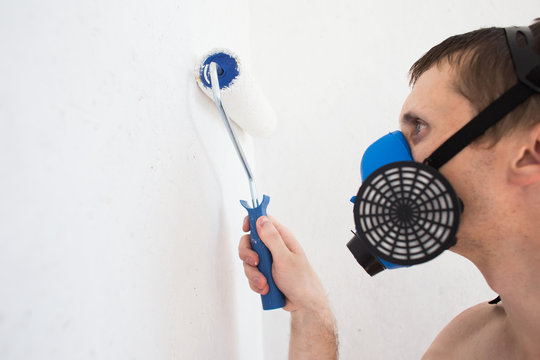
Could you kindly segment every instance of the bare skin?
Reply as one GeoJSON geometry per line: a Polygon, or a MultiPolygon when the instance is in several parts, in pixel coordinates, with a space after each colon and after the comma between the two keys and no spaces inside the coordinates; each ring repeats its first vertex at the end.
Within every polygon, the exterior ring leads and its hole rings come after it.
{"type": "MultiPolygon", "coordinates": [[[[452,250],[472,261],[481,271],[490,287],[504,300],[497,305],[481,304],[464,311],[444,328],[424,355],[424,359],[540,359],[540,123],[530,128],[515,130],[496,143],[482,143],[468,146],[443,166],[440,170],[448,179],[465,205],[458,233],[458,243],[452,250]]],[[[337,355],[337,339],[334,335],[334,322],[324,290],[299,245],[290,232],[273,219],[262,227],[262,219],[257,223],[259,234],[274,256],[273,276],[287,298],[286,310],[291,311],[290,359],[335,359],[337,355]]],[[[435,149],[475,115],[474,107],[454,88],[452,68],[446,62],[430,68],[419,78],[403,106],[400,118],[400,125],[416,161],[423,161],[435,149]]],[[[248,234],[241,239],[239,250],[251,288],[262,295],[268,291],[266,280],[256,268],[257,256],[250,248],[248,234]]],[[[250,230],[245,221],[244,231],[250,230]]]]}
{"type": "MultiPolygon", "coordinates": [[[[442,167],[441,171],[450,181],[465,204],[465,209],[458,234],[458,243],[452,250],[472,261],[480,270],[491,288],[500,295],[503,301],[497,305],[481,304],[468,309],[454,319],[437,337],[425,355],[425,359],[451,359],[462,358],[485,359],[540,359],[540,227],[538,221],[540,217],[540,124],[528,129],[517,130],[506,136],[494,145],[488,142],[469,146],[442,167]]],[[[400,122],[416,161],[421,161],[446,139],[472,118],[475,114],[472,105],[453,88],[453,71],[447,63],[432,68],[421,76],[403,106],[400,122]]]]}
{"type": "MultiPolygon", "coordinates": [[[[291,331],[289,353],[289,359],[337,359],[337,337],[334,320],[326,294],[316,274],[309,263],[302,248],[290,231],[275,219],[270,217],[260,217],[257,222],[257,232],[272,254],[274,259],[272,275],[277,285],[286,297],[286,304],[284,309],[291,313],[291,331]]],[[[263,295],[268,293],[269,288],[265,277],[257,270],[258,256],[250,247],[250,235],[244,235],[241,239],[239,247],[239,254],[244,263],[244,269],[252,290],[263,295]]],[[[243,231],[250,230],[247,216],[244,220],[243,231]]]]}

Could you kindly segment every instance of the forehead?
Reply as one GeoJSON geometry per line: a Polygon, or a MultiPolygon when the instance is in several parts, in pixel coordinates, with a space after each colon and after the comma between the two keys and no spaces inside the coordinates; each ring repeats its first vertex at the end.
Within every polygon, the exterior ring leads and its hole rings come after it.
{"type": "Polygon", "coordinates": [[[403,105],[400,117],[400,123],[406,118],[416,118],[426,122],[433,129],[458,129],[471,119],[474,111],[470,103],[457,89],[455,85],[455,73],[447,62],[443,62],[430,68],[419,77],[403,105]]]}

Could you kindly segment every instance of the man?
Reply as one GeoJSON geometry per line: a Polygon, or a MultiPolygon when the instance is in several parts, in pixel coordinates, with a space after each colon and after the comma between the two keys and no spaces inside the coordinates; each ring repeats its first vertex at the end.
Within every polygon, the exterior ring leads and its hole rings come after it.
{"type": "MultiPolygon", "coordinates": [[[[450,249],[467,258],[477,266],[492,289],[503,299],[496,304],[481,303],[463,312],[445,327],[424,355],[424,359],[540,359],[540,93],[534,93],[483,135],[460,151],[438,170],[448,179],[465,206],[457,234],[457,244],[450,249]]],[[[412,66],[410,73],[412,89],[403,106],[400,116],[400,127],[408,143],[415,161],[422,162],[437,148],[502,94],[518,82],[504,29],[491,27],[452,37],[433,48],[412,66]]],[[[337,338],[332,314],[324,291],[300,246],[290,231],[273,218],[263,217],[257,221],[258,234],[274,256],[273,275],[278,286],[286,296],[286,310],[291,312],[290,359],[337,359],[337,338]]],[[[250,286],[257,293],[264,294],[269,290],[266,280],[257,269],[258,257],[250,248],[250,238],[247,234],[240,241],[239,251],[250,286]]],[[[536,53],[540,53],[540,18],[530,26],[534,37],[536,53]]],[[[243,231],[249,231],[249,223],[244,221],[243,231]]]]}

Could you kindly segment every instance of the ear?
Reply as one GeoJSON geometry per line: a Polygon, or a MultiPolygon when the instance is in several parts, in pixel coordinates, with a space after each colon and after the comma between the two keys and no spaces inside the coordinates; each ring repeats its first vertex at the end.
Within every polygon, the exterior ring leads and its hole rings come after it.
{"type": "Polygon", "coordinates": [[[517,155],[512,163],[512,177],[515,182],[521,185],[528,185],[536,182],[540,184],[540,123],[539,123],[526,130],[520,138],[524,141],[519,146],[517,155]]]}

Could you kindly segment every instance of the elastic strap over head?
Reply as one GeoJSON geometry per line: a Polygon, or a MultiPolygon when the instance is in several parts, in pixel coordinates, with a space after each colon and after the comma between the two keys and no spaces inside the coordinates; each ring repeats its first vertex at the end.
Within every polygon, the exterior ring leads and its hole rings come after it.
{"type": "Polygon", "coordinates": [[[532,32],[529,27],[511,27],[505,29],[508,44],[519,81],[464,126],[447,140],[428,157],[424,160],[425,164],[437,169],[443,165],[460,151],[480,136],[533,94],[540,91],[540,55],[534,51],[534,41],[532,32]],[[525,41],[525,45],[520,45],[518,38],[521,35],[525,41]]]}

